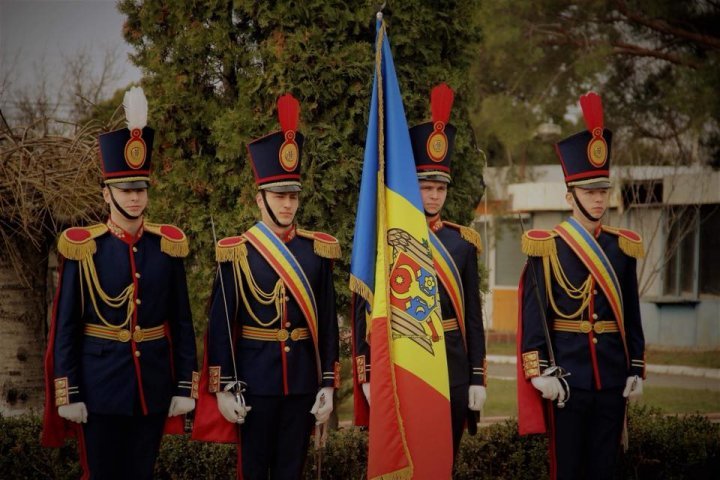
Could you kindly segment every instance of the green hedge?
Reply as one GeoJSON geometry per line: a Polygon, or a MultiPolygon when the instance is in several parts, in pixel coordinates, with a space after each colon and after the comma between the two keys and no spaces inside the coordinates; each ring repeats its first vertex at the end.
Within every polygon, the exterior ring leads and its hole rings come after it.
{"type": "MultiPolygon", "coordinates": [[[[679,417],[662,415],[658,410],[645,407],[632,407],[630,414],[630,450],[622,457],[620,479],[714,479],[720,470],[720,426],[699,415],[679,417]]],[[[530,479],[547,478],[546,441],[543,436],[518,437],[515,420],[483,428],[475,437],[464,436],[457,463],[455,479],[530,479]]],[[[74,446],[71,442],[61,449],[47,449],[39,446],[40,420],[36,417],[0,418],[0,476],[5,479],[77,479],[80,471],[74,446]]],[[[195,442],[183,437],[167,437],[163,443],[156,470],[156,479],[232,479],[235,466],[235,451],[233,446],[195,442]]],[[[358,428],[345,428],[332,433],[322,454],[322,479],[365,479],[367,434],[358,428]]],[[[306,466],[305,479],[317,478],[315,451],[310,451],[306,466]]]]}

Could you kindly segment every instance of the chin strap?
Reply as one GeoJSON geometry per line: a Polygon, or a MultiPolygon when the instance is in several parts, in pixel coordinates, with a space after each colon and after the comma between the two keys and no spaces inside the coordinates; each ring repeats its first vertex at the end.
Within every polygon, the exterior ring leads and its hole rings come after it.
{"type": "Polygon", "coordinates": [[[107,186],[109,191],[112,202],[115,207],[126,219],[131,220],[136,220],[140,218],[144,214],[144,210],[139,214],[135,216],[131,215],[120,206],[116,200],[113,194],[113,187],[107,186]]]}
{"type": "Polygon", "coordinates": [[[571,189],[571,193],[574,199],[576,204],[583,215],[589,220],[593,222],[599,222],[602,217],[603,216],[596,218],[590,215],[588,211],[587,211],[579,200],[577,196],[576,197],[575,188],[571,189]]]}
{"type": "Polygon", "coordinates": [[[284,224],[280,223],[273,211],[269,205],[266,199],[266,193],[265,189],[260,191],[266,209],[271,219],[277,226],[282,228],[286,228],[291,226],[293,222],[287,223],[289,224],[284,224]]]}

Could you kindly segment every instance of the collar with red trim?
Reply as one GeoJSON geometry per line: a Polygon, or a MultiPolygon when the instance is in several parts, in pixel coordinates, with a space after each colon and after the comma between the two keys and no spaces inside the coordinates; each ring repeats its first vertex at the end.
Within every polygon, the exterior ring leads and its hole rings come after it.
{"type": "Polygon", "coordinates": [[[106,223],[109,230],[113,235],[127,244],[131,245],[137,242],[141,237],[144,231],[144,222],[140,227],[137,232],[135,236],[126,231],[119,226],[109,218],[106,223]]]}

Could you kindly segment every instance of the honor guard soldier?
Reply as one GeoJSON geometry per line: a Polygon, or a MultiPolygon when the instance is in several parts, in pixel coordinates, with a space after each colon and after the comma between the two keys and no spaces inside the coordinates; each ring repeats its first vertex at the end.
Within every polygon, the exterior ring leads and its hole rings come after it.
{"type": "Polygon", "coordinates": [[[123,98],[128,127],[99,136],[104,181],[103,196],[111,211],[107,223],[68,229],[59,237],[60,271],[45,362],[46,392],[43,445],[61,447],[66,437],[77,436],[84,479],[151,479],[163,432],[182,433],[185,420],[180,416],[194,409],[195,401],[191,396],[196,358],[195,338],[190,309],[183,258],[188,254],[188,239],[176,226],[145,222],[154,131],[147,126],[147,101],[141,88],[135,86],[123,98]]]}
{"type": "Polygon", "coordinates": [[[193,435],[195,439],[215,441],[240,441],[238,469],[244,479],[297,479],[301,477],[313,424],[321,425],[327,421],[333,409],[333,392],[339,385],[339,338],[332,270],[334,260],[340,257],[339,241],[327,234],[300,229],[295,222],[301,188],[300,173],[304,136],[297,131],[300,103],[288,93],[277,100],[281,130],[253,141],[247,146],[258,190],[256,201],[262,220],[241,235],[225,238],[217,242],[216,253],[219,269],[212,295],[201,391],[212,395],[201,395],[193,435]]]}
{"type": "MultiPolygon", "coordinates": [[[[478,256],[481,250],[480,236],[474,229],[442,220],[441,215],[451,181],[451,162],[456,128],[448,123],[455,93],[443,82],[431,91],[432,120],[410,128],[410,136],[423,205],[429,230],[434,261],[440,287],[440,299],[450,384],[451,417],[453,440],[453,452],[456,456],[466,422],[470,432],[475,433],[477,425],[477,415],[486,401],[486,363],[485,340],[479,287],[478,256]]],[[[355,381],[359,382],[369,405],[370,399],[371,349],[365,336],[368,315],[366,302],[355,297],[353,338],[355,356],[354,361],[355,381]]],[[[356,401],[356,409],[364,406],[356,401]]]]}
{"type": "Polygon", "coordinates": [[[644,375],[644,341],[639,308],[636,261],[643,254],[642,241],[636,232],[603,225],[602,218],[608,208],[611,132],[604,128],[601,99],[591,91],[579,99],[587,129],[559,142],[556,147],[567,185],[566,200],[572,209],[572,216],[551,230],[529,230],[522,235],[523,252],[529,257],[520,282],[519,297],[521,308],[518,332],[518,389],[520,434],[549,432],[551,478],[570,479],[613,479],[626,414],[627,398],[641,395],[644,375]]]}

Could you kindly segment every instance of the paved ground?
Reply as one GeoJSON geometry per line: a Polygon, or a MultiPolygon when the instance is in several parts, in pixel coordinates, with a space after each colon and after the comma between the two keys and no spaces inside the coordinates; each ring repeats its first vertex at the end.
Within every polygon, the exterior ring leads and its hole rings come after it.
{"type": "MultiPolygon", "coordinates": [[[[712,370],[718,369],[696,369],[688,370],[681,375],[676,374],[672,374],[675,370],[667,368],[658,368],[666,366],[657,366],[657,369],[649,366],[645,385],[651,386],[674,387],[685,389],[703,389],[715,391],[720,391],[720,377],[715,378],[697,375],[704,373],[712,373],[712,370]],[[711,370],[711,372],[704,372],[707,370],[711,370]]],[[[501,363],[490,361],[488,366],[488,370],[490,379],[494,378],[508,380],[514,380],[515,376],[516,366],[508,360],[501,363]]]]}

